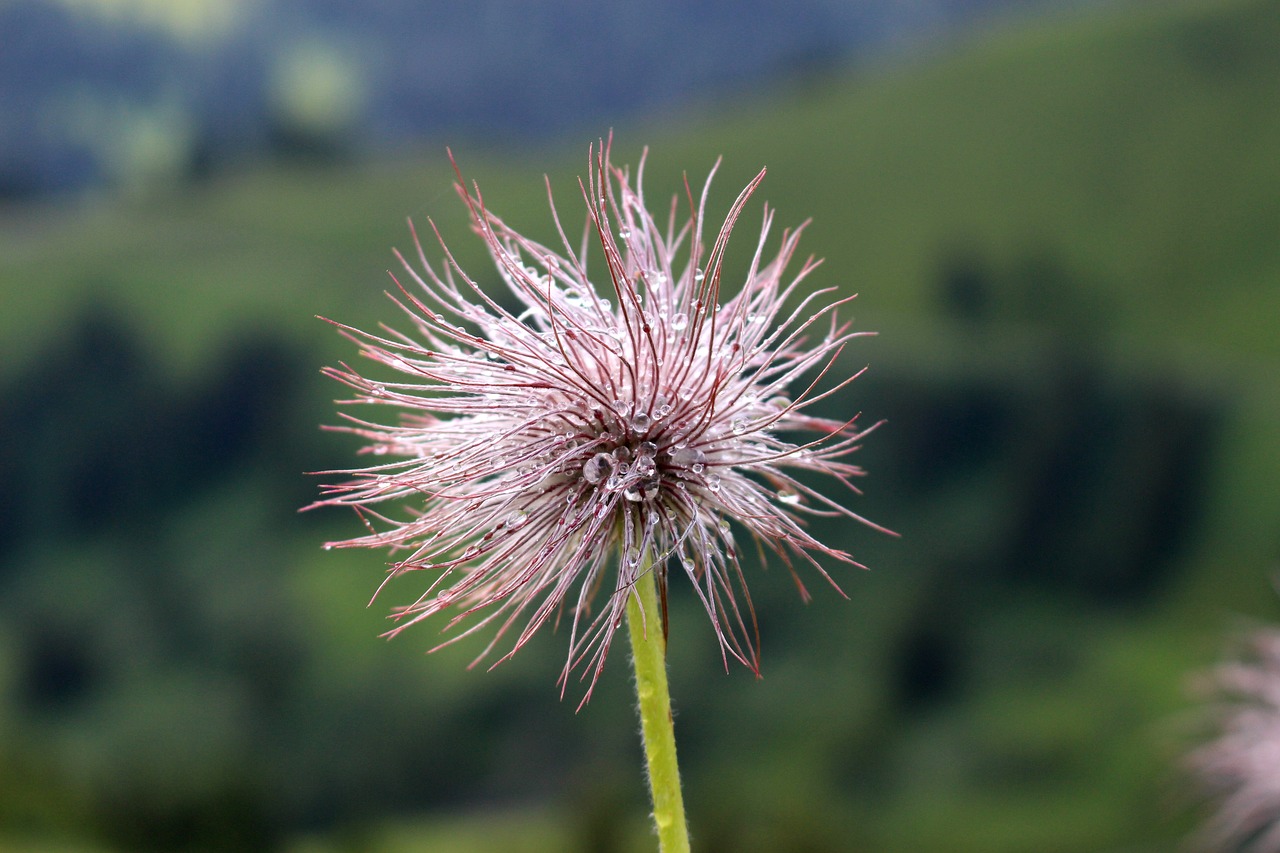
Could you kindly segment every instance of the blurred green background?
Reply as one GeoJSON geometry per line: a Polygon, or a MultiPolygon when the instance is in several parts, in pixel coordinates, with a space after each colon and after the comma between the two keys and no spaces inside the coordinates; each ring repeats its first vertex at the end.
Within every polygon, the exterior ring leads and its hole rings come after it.
{"type": "Polygon", "coordinates": [[[1280,538],[1280,4],[1263,0],[1110,5],[989,23],[878,64],[838,63],[665,109],[642,110],[526,140],[457,131],[370,155],[316,131],[287,152],[225,164],[195,179],[150,173],[83,191],[9,199],[0,214],[0,850],[35,851],[186,850],[390,851],[638,851],[652,848],[626,661],[615,654],[591,703],[580,712],[554,686],[567,638],[547,632],[496,671],[466,671],[475,644],[423,655],[437,637],[427,625],[389,644],[379,639],[388,605],[414,595],[409,584],[365,608],[383,572],[380,554],[320,551],[320,542],[357,531],[353,515],[295,511],[316,494],[310,471],[351,464],[353,443],[320,430],[341,391],[317,371],[355,354],[316,314],[367,328],[397,315],[383,296],[392,245],[409,246],[404,217],[433,218],[473,276],[490,275],[451,188],[446,142],[498,214],[535,236],[550,237],[543,172],[570,222],[589,141],[615,127],[615,161],[632,162],[650,145],[647,191],[656,204],[725,156],[713,197],[719,214],[759,166],[770,172],[733,248],[743,264],[764,198],[786,225],[814,217],[801,248],[827,259],[810,282],[856,293],[855,325],[881,333],[847,352],[847,368],[872,367],[831,408],[889,420],[861,452],[866,494],[854,509],[903,534],[900,541],[842,524],[817,533],[871,567],[834,570],[850,601],[807,576],[815,601],[802,605],[785,570],[751,571],[763,640],[763,680],[722,665],[707,619],[682,583],[674,583],[670,666],[690,820],[697,850],[999,853],[1173,850],[1196,821],[1196,801],[1176,765],[1197,726],[1187,679],[1217,658],[1231,630],[1280,615],[1274,588],[1280,538]]]}

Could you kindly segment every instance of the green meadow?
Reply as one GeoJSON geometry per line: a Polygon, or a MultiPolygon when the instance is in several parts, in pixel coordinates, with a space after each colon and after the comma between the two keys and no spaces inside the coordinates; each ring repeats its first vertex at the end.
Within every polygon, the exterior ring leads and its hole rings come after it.
{"type": "MultiPolygon", "coordinates": [[[[826,260],[809,282],[853,294],[854,325],[879,332],[846,352],[842,367],[871,369],[829,406],[888,423],[867,439],[859,512],[901,533],[900,540],[841,525],[817,532],[870,567],[832,572],[849,600],[805,574],[814,601],[802,605],[784,568],[753,569],[750,579],[762,629],[763,679],[722,664],[705,614],[679,578],[672,581],[671,678],[695,850],[978,853],[1171,850],[1196,825],[1198,802],[1177,764],[1200,727],[1192,678],[1229,649],[1232,632],[1280,614],[1280,5],[1257,0],[1123,6],[1007,28],[940,47],[913,63],[796,80],[728,101],[692,105],[614,127],[614,161],[635,164],[647,145],[646,194],[656,207],[723,158],[711,197],[717,215],[760,167],[769,175],[739,225],[729,263],[745,266],[766,200],[783,226],[811,219],[800,247],[826,260]]],[[[601,127],[570,141],[514,151],[486,140],[453,140],[369,162],[256,165],[173,189],[0,209],[0,736],[0,848],[36,851],[176,850],[403,851],[638,851],[652,848],[626,662],[616,653],[592,702],[575,714],[581,684],[555,687],[567,637],[547,632],[496,670],[466,669],[482,642],[424,655],[438,637],[430,624],[384,643],[387,611],[421,592],[404,580],[366,608],[383,572],[381,554],[321,551],[320,542],[359,533],[353,516],[299,512],[321,480],[302,473],[354,464],[352,441],[322,430],[341,391],[318,371],[356,354],[317,314],[367,329],[396,319],[386,273],[432,218],[463,266],[483,283],[493,281],[455,193],[445,143],[494,211],[539,239],[552,240],[544,172],[570,231],[581,222],[578,178],[601,127]]]]}

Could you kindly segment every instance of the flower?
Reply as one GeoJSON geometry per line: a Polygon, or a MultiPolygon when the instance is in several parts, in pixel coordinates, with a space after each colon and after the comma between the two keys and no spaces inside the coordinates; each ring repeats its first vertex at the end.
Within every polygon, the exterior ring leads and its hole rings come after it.
{"type": "Polygon", "coordinates": [[[1280,628],[1261,628],[1248,637],[1241,659],[1218,666],[1208,680],[1218,698],[1215,708],[1216,731],[1212,738],[1190,754],[1187,764],[1215,802],[1215,810],[1201,833],[1205,849],[1246,853],[1280,853],[1280,628]]]}
{"type": "Polygon", "coordinates": [[[832,289],[801,295],[797,288],[818,263],[810,259],[789,279],[784,276],[802,229],[786,230],[772,259],[764,253],[774,214],[766,207],[759,241],[740,291],[722,300],[722,279],[729,236],[763,171],[739,194],[709,248],[703,239],[710,175],[697,204],[690,188],[673,200],[665,228],[647,211],[642,189],[643,157],[633,187],[628,169],[613,167],[604,142],[589,151],[589,179],[579,183],[588,209],[581,244],[574,249],[551,202],[561,247],[552,249],[518,234],[486,208],[477,187],[468,188],[456,166],[457,189],[508,293],[501,297],[462,271],[441,239],[445,263],[433,268],[414,232],[420,271],[396,253],[415,285],[391,296],[409,319],[411,332],[368,333],[340,325],[367,358],[398,375],[396,381],[374,380],[345,365],[325,371],[357,392],[346,404],[369,404],[400,413],[395,424],[349,417],[343,429],[369,440],[364,452],[393,460],[347,472],[353,479],[327,487],[320,505],[354,506],[369,533],[325,547],[384,547],[394,554],[387,579],[421,571],[432,579],[417,600],[394,611],[391,635],[443,611],[452,611],[450,643],[492,624],[497,627],[479,662],[511,631],[516,635],[498,663],[517,652],[543,624],[569,616],[569,652],[560,684],[580,665],[594,687],[639,573],[655,572],[665,624],[668,567],[682,566],[710,618],[727,666],[729,656],[760,672],[753,606],[739,562],[735,527],[779,555],[806,596],[791,559],[800,556],[835,586],[814,555],[857,565],[849,555],[820,543],[804,530],[803,516],[863,518],[795,476],[803,471],[827,475],[852,491],[860,469],[845,460],[869,430],[808,414],[809,407],[852,381],[853,375],[817,391],[845,345],[863,334],[836,320],[832,289]],[[811,434],[802,444],[783,437],[798,432],[811,434]]]}

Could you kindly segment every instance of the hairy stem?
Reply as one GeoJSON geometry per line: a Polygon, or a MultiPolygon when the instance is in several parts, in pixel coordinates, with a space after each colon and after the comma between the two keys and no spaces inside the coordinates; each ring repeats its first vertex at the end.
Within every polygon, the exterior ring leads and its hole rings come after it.
{"type": "Polygon", "coordinates": [[[680,782],[665,658],[666,646],[661,616],[658,607],[654,574],[655,568],[650,568],[637,579],[635,586],[636,595],[628,601],[627,614],[642,731],[660,853],[686,853],[690,849],[680,782]]]}

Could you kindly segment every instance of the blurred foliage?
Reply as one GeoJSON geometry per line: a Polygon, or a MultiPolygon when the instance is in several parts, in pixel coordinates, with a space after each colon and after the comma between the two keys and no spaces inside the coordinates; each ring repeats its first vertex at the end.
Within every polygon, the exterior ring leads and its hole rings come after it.
{"type": "MultiPolygon", "coordinates": [[[[815,600],[805,607],[780,569],[751,571],[764,645],[764,680],[724,669],[697,601],[673,583],[671,674],[693,831],[701,851],[1166,851],[1190,820],[1174,765],[1185,740],[1185,675],[1213,658],[1230,613],[1276,614],[1267,576],[1277,561],[1280,225],[1280,6],[1241,1],[1144,9],[1001,37],[896,76],[826,82],[619,133],[619,162],[653,144],[647,187],[654,201],[725,153],[715,196],[720,205],[761,161],[771,168],[764,190],[785,222],[815,216],[804,245],[827,258],[814,285],[861,289],[856,324],[882,334],[849,350],[844,368],[873,367],[828,408],[890,423],[867,439],[864,513],[904,534],[899,541],[840,524],[815,531],[872,568],[836,573],[849,601],[807,576],[815,600]]],[[[0,480],[0,847],[25,850],[192,849],[324,851],[645,850],[649,842],[626,668],[619,655],[582,713],[554,687],[566,640],[549,632],[495,671],[466,671],[475,643],[424,656],[432,630],[377,642],[387,604],[415,594],[410,581],[363,608],[381,576],[377,555],[318,550],[358,523],[344,513],[296,513],[316,488],[302,473],[350,464],[352,443],[314,426],[334,420],[318,367],[353,355],[314,312],[365,327],[395,317],[375,291],[404,216],[434,216],[464,265],[484,275],[439,156],[374,164],[262,171],[94,207],[0,209],[0,480]]],[[[464,170],[507,221],[550,238],[538,171],[547,165],[561,210],[572,210],[584,151],[459,152],[464,170]]]]}

